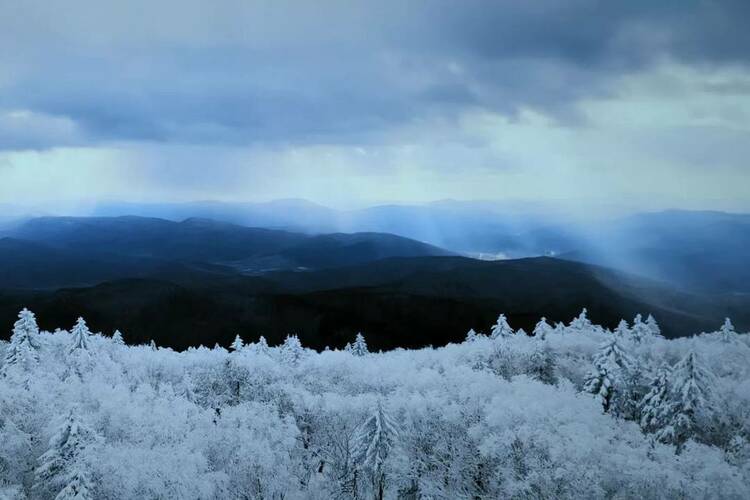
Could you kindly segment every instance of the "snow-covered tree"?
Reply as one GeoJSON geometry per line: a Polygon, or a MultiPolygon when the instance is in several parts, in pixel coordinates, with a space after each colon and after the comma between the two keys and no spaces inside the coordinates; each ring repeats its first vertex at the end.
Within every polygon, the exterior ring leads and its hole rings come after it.
{"type": "Polygon", "coordinates": [[[535,337],[533,341],[533,347],[529,359],[529,363],[528,374],[535,379],[547,384],[553,384],[557,383],[556,366],[555,358],[544,337],[535,337]]]}
{"type": "Polygon", "coordinates": [[[630,328],[627,321],[623,319],[619,323],[614,332],[615,335],[624,340],[630,338],[630,328]]]}
{"type": "Polygon", "coordinates": [[[671,414],[670,381],[672,374],[671,368],[667,363],[663,363],[657,370],[652,379],[647,392],[642,401],[640,407],[640,424],[642,429],[646,432],[652,433],[660,431],[669,425],[669,421],[671,414]]]}
{"type": "Polygon", "coordinates": [[[119,329],[116,329],[113,334],[112,337],[112,342],[116,345],[123,345],[125,344],[122,333],[121,333],[119,329]]]}
{"type": "Polygon", "coordinates": [[[355,435],[352,453],[352,460],[356,468],[366,474],[373,489],[374,498],[380,500],[384,498],[387,481],[387,461],[391,453],[398,443],[399,429],[396,423],[379,402],[374,412],[358,428],[355,435]]]}
{"type": "Polygon", "coordinates": [[[551,325],[547,321],[545,317],[542,317],[535,327],[533,331],[534,336],[541,339],[545,339],[548,334],[552,333],[553,329],[551,325]]]}
{"type": "Polygon", "coordinates": [[[87,351],[89,348],[89,339],[91,334],[84,319],[79,317],[71,332],[73,339],[68,352],[73,353],[77,351],[87,351]]]}
{"type": "Polygon", "coordinates": [[[634,319],[632,328],[630,330],[630,337],[634,342],[639,343],[644,342],[654,337],[654,333],[650,327],[645,323],[643,322],[641,314],[637,314],[634,319]]]}
{"type": "Polygon", "coordinates": [[[672,389],[670,393],[670,413],[668,424],[657,432],[657,437],[663,442],[675,444],[679,453],[687,440],[694,438],[700,438],[709,431],[714,419],[713,399],[710,392],[715,385],[715,376],[703,365],[695,352],[691,350],[672,370],[672,389]]]}
{"type": "Polygon", "coordinates": [[[465,342],[471,342],[475,341],[478,337],[478,335],[476,331],[472,328],[467,333],[465,340],[465,342]]]}
{"type": "Polygon", "coordinates": [[[23,373],[28,372],[38,361],[38,355],[39,343],[38,339],[39,331],[34,314],[25,308],[17,314],[19,319],[15,322],[9,345],[6,350],[2,373],[6,374],[11,370],[16,370],[23,373]]]}
{"type": "Polygon", "coordinates": [[[369,352],[364,336],[360,333],[357,333],[354,343],[351,346],[350,352],[355,356],[364,356],[370,353],[369,352]]]}
{"type": "Polygon", "coordinates": [[[625,350],[619,345],[617,337],[613,335],[602,345],[593,360],[593,368],[587,376],[584,386],[585,391],[596,395],[602,406],[604,412],[608,412],[613,409],[618,410],[626,405],[629,389],[629,379],[634,370],[635,362],[625,350]]]}
{"type": "Polygon", "coordinates": [[[268,355],[269,351],[269,346],[265,337],[261,335],[258,342],[252,344],[252,352],[257,354],[261,354],[268,355]]]}
{"type": "Polygon", "coordinates": [[[726,343],[733,343],[736,339],[736,332],[734,326],[729,318],[725,318],[725,320],[722,326],[719,331],[721,340],[726,343]]]}
{"type": "Polygon", "coordinates": [[[500,314],[498,318],[496,323],[492,326],[491,333],[491,338],[495,339],[499,338],[503,338],[511,336],[515,334],[514,330],[510,326],[505,315],[506,314],[500,314]]]}
{"type": "Polygon", "coordinates": [[[41,497],[46,498],[46,494],[56,495],[56,500],[82,500],[93,499],[90,482],[87,459],[87,454],[91,446],[95,444],[98,439],[95,433],[81,422],[75,411],[71,411],[60,427],[56,431],[50,440],[48,449],[39,459],[39,464],[35,471],[35,480],[34,489],[41,497]]]}
{"type": "Polygon", "coordinates": [[[662,337],[661,329],[653,315],[649,314],[646,320],[646,324],[651,332],[652,337],[662,337]]]}
{"type": "Polygon", "coordinates": [[[583,308],[581,312],[578,317],[574,318],[569,325],[569,329],[577,331],[587,331],[591,330],[593,326],[592,322],[588,319],[587,315],[588,313],[586,308],[583,308]]]}
{"type": "Polygon", "coordinates": [[[242,350],[244,346],[244,342],[242,338],[241,338],[239,334],[237,334],[234,340],[230,346],[230,349],[235,352],[238,352],[242,350]]]}
{"type": "Polygon", "coordinates": [[[297,364],[303,356],[305,351],[297,335],[288,335],[280,348],[280,352],[282,361],[288,364],[297,364]]]}

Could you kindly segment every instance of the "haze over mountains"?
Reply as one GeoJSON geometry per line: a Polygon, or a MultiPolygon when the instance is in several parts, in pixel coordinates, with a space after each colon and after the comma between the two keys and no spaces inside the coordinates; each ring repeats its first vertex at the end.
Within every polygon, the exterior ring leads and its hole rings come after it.
{"type": "Polygon", "coordinates": [[[196,204],[190,205],[129,206],[130,211],[148,211],[152,216],[43,217],[15,221],[0,232],[0,319],[9,321],[21,305],[33,306],[49,324],[66,324],[82,313],[99,330],[123,329],[129,342],[155,341],[176,347],[229,342],[238,331],[262,333],[279,342],[288,332],[297,332],[309,346],[342,345],[358,330],[366,330],[371,344],[378,348],[408,347],[457,341],[468,328],[486,329],[502,310],[516,327],[530,329],[540,316],[566,322],[586,306],[594,320],[614,328],[619,318],[654,313],[668,336],[686,335],[715,328],[725,316],[731,316],[741,329],[750,323],[747,270],[743,264],[750,233],[749,216],[706,212],[662,212],[573,225],[558,222],[541,213],[497,215],[496,208],[481,204],[376,207],[346,214],[298,201],[257,205],[196,204]],[[353,233],[319,233],[325,226],[368,231],[353,233]],[[446,249],[429,243],[463,241],[446,249]],[[178,221],[153,216],[181,217],[192,214],[178,221]],[[234,222],[243,222],[267,227],[247,227],[234,222]],[[501,257],[526,257],[507,261],[501,257]]]}

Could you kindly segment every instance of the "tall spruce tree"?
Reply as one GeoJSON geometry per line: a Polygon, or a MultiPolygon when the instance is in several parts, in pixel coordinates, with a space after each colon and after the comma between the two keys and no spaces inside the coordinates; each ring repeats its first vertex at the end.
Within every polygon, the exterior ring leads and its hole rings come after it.
{"type": "Polygon", "coordinates": [[[384,496],[387,477],[387,461],[393,450],[398,444],[399,432],[397,424],[379,402],[373,414],[369,417],[357,428],[354,439],[352,454],[352,459],[354,466],[368,477],[372,487],[375,500],[383,500],[384,496]]]}
{"type": "Polygon", "coordinates": [[[12,334],[5,355],[2,373],[6,374],[13,370],[24,372],[28,372],[37,364],[39,359],[38,355],[39,343],[38,339],[39,331],[34,314],[25,308],[17,314],[19,319],[15,322],[12,334]]]}
{"type": "Polygon", "coordinates": [[[644,432],[653,433],[660,431],[669,425],[669,421],[671,417],[670,381],[672,374],[671,368],[667,363],[663,363],[657,370],[652,379],[647,393],[641,402],[640,409],[640,425],[644,432]]]}
{"type": "Polygon", "coordinates": [[[39,459],[39,466],[34,470],[35,480],[33,490],[42,498],[47,498],[47,495],[54,495],[54,499],[77,500],[93,499],[86,461],[86,455],[91,446],[97,441],[97,436],[93,431],[81,423],[75,411],[71,411],[67,417],[53,435],[49,442],[49,448],[39,459]]]}
{"type": "Polygon", "coordinates": [[[357,333],[355,340],[351,347],[351,353],[356,356],[364,356],[370,353],[369,352],[364,336],[360,333],[357,333]]]}
{"type": "Polygon", "coordinates": [[[628,403],[627,399],[630,395],[629,387],[631,375],[635,370],[635,362],[620,345],[616,336],[611,336],[600,348],[593,360],[593,368],[588,375],[584,384],[584,390],[596,396],[602,406],[603,412],[619,413],[621,409],[626,407],[628,403]]]}
{"type": "Polygon", "coordinates": [[[77,351],[87,351],[89,348],[89,342],[91,333],[89,330],[85,321],[82,317],[79,317],[71,332],[73,339],[69,348],[69,352],[73,353],[77,351]]]}
{"type": "Polygon", "coordinates": [[[667,424],[655,434],[661,441],[675,445],[679,454],[687,440],[695,438],[700,440],[710,429],[715,419],[711,395],[711,388],[715,383],[715,376],[703,365],[695,352],[691,350],[680,362],[676,364],[672,372],[672,389],[669,393],[670,397],[670,413],[667,424]]]}
{"type": "Polygon", "coordinates": [[[505,315],[506,314],[500,314],[496,322],[493,326],[491,330],[491,338],[495,339],[500,338],[505,338],[511,336],[515,334],[514,330],[510,326],[505,315]]]}

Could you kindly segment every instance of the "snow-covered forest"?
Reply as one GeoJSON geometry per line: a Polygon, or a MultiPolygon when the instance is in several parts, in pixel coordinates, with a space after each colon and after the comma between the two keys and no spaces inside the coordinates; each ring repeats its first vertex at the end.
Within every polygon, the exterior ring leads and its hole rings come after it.
{"type": "Polygon", "coordinates": [[[591,323],[584,312],[567,325],[539,323],[532,335],[513,330],[502,315],[486,334],[470,331],[464,343],[437,348],[370,353],[361,334],[343,350],[311,351],[290,335],[283,345],[271,347],[258,335],[238,336],[230,349],[198,347],[179,352],[152,345],[124,346],[121,334],[92,334],[81,319],[69,331],[39,332],[33,313],[22,310],[9,343],[0,342],[0,499],[301,499],[750,498],[750,348],[747,335],[736,333],[729,320],[716,332],[672,340],[664,339],[654,318],[623,322],[613,333],[591,323]]]}

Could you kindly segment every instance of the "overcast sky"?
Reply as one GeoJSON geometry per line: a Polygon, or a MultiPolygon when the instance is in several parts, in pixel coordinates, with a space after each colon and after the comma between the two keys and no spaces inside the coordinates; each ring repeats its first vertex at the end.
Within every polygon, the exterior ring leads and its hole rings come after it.
{"type": "Polygon", "coordinates": [[[750,1],[722,1],[406,1],[96,0],[0,0],[0,202],[30,204],[83,200],[264,200],[296,196],[335,206],[393,201],[420,202],[444,198],[612,203],[648,208],[715,208],[750,211],[750,1]]]}

